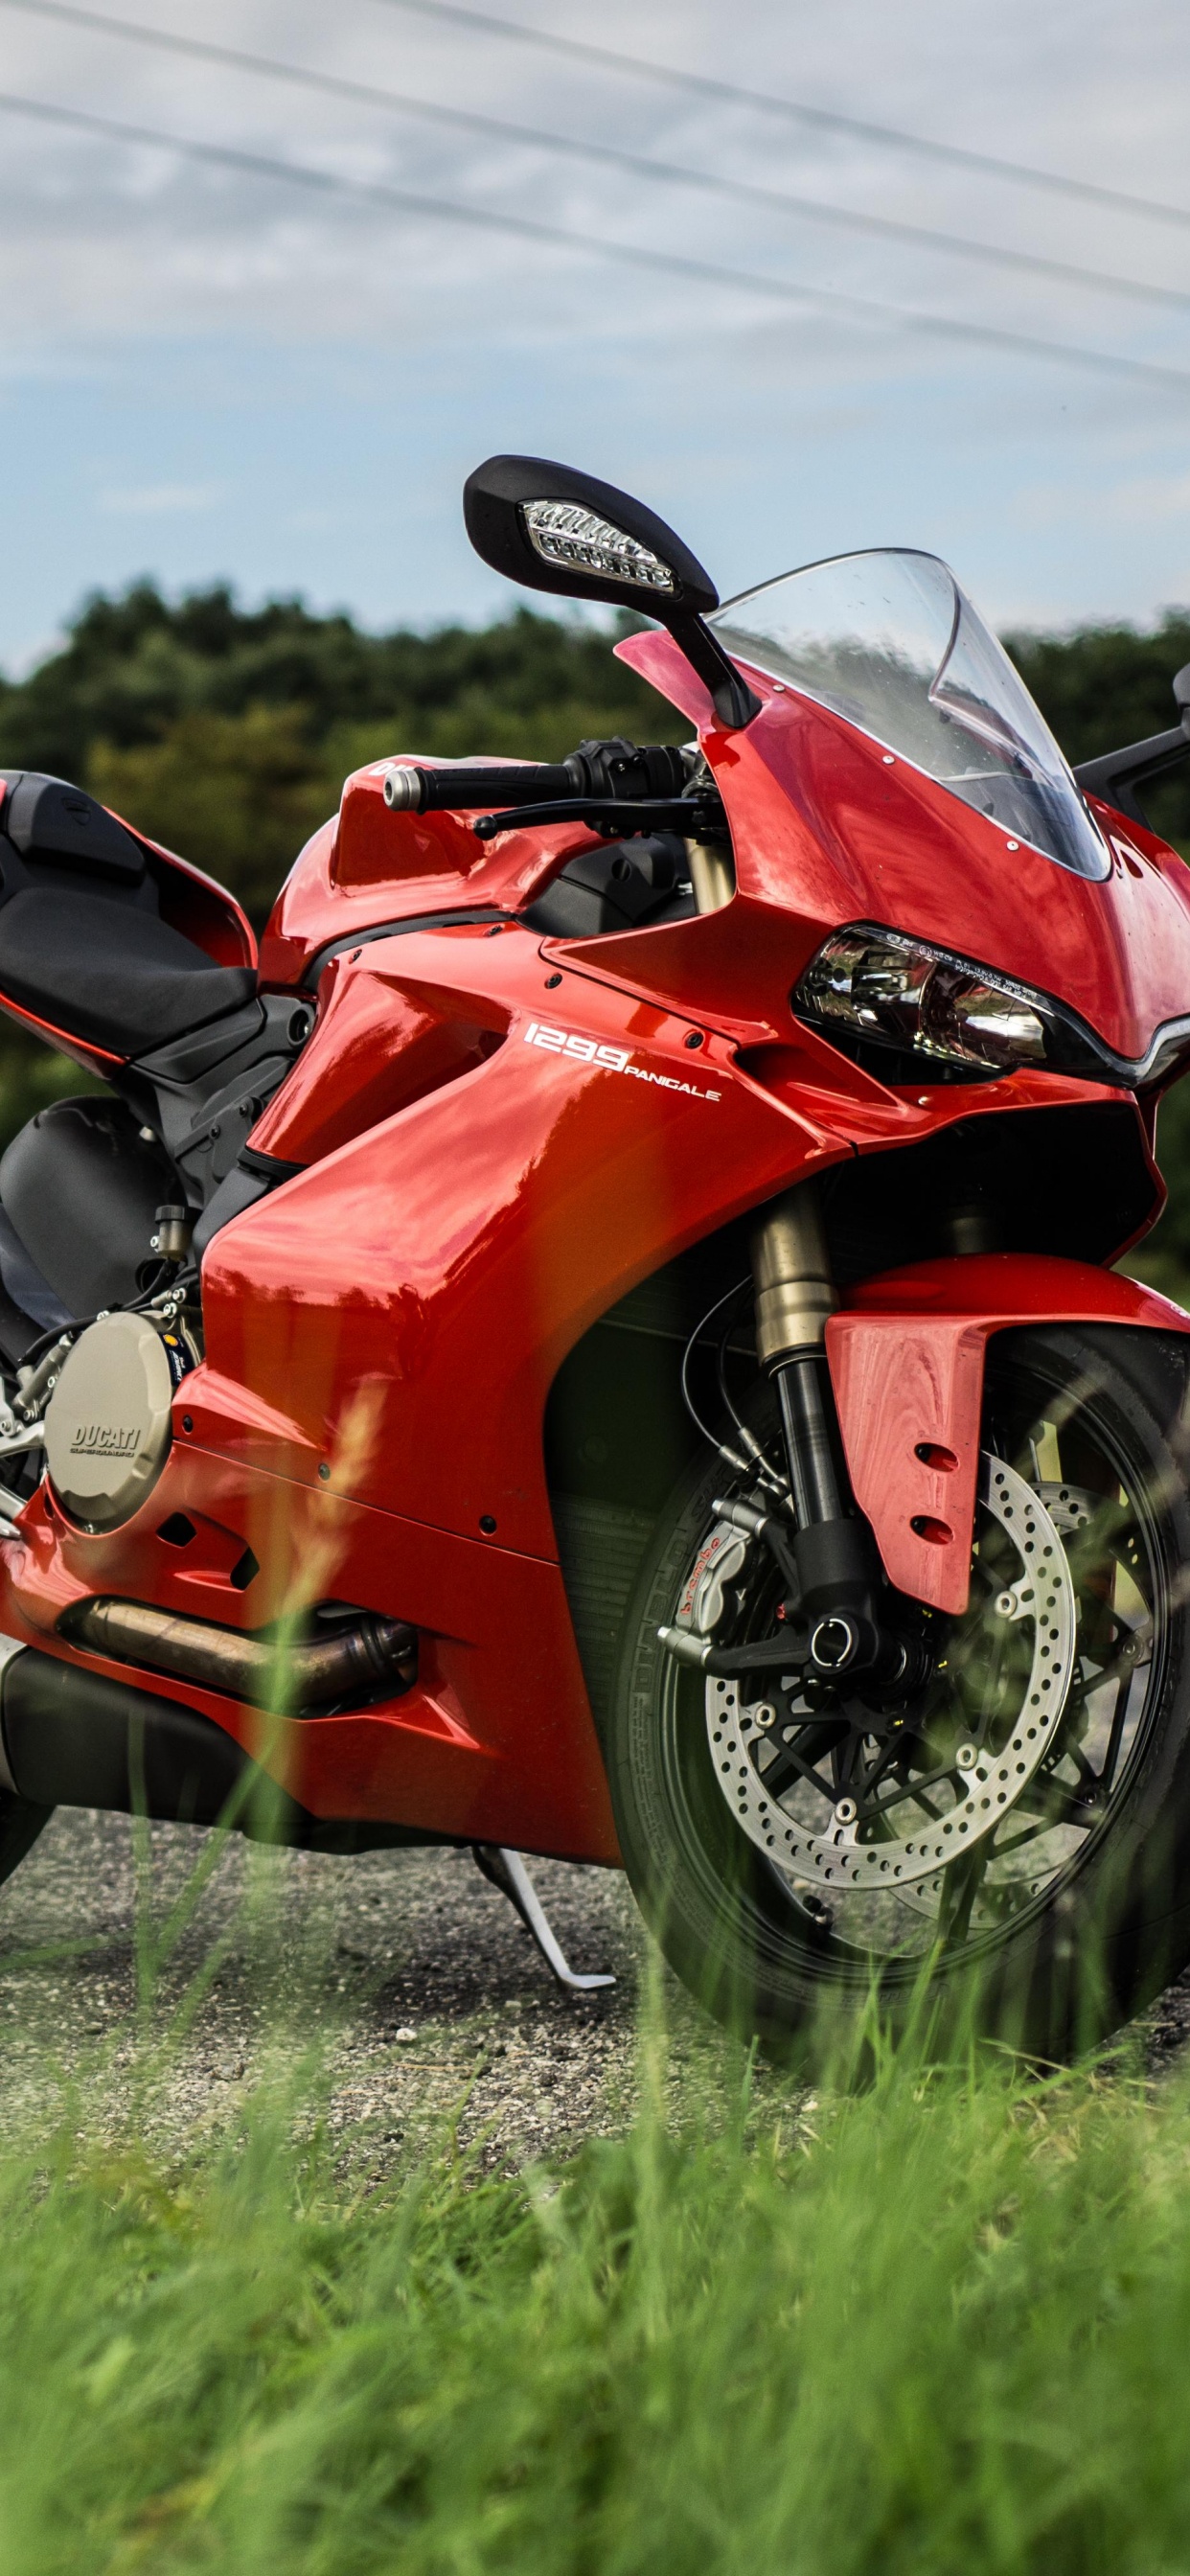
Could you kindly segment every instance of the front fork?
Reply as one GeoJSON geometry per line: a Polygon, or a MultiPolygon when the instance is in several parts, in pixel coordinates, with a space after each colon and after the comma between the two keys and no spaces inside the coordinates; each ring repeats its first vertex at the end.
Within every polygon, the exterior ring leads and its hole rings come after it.
{"type": "Polygon", "coordinates": [[[894,1684],[906,1679],[906,1642],[890,1634],[879,1617],[880,1568],[872,1532],[852,1498],[825,1351],[825,1327],[837,1304],[816,1181],[798,1184],[769,1206],[752,1231],[751,1246],[758,1360],[776,1385],[796,1525],[790,1546],[797,1577],[797,1600],[789,1606],[806,1629],[809,1663],[823,1674],[863,1673],[879,1683],[894,1684]]]}

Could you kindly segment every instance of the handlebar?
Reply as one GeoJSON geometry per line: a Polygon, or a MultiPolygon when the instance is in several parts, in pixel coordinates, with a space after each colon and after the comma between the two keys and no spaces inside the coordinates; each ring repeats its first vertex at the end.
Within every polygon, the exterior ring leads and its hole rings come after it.
{"type": "Polygon", "coordinates": [[[463,766],[439,769],[420,766],[391,766],[384,778],[384,801],[391,810],[422,812],[550,802],[575,794],[575,784],[566,765],[519,764],[510,762],[496,766],[463,766]]]}
{"type": "Polygon", "coordinates": [[[459,765],[447,768],[392,764],[384,778],[384,799],[390,810],[421,812],[549,805],[580,797],[639,801],[642,797],[679,796],[687,784],[688,769],[682,751],[669,745],[638,746],[622,738],[584,743],[561,764],[459,765]]]}

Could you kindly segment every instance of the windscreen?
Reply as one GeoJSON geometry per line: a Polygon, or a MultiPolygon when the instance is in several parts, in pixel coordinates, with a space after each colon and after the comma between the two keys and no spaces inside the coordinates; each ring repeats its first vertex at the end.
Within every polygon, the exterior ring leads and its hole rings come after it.
{"type": "Polygon", "coordinates": [[[1110,856],[1053,737],[1004,651],[939,559],[913,550],[889,549],[836,558],[790,574],[731,601],[709,620],[728,652],[834,710],[986,815],[1006,833],[1086,878],[1103,878],[1110,872],[1110,856]]]}

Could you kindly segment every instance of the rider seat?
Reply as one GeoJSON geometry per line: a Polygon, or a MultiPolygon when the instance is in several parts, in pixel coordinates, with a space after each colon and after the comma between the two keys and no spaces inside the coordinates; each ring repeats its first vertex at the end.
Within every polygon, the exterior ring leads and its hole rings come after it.
{"type": "Polygon", "coordinates": [[[240,1008],[256,995],[257,978],[252,968],[219,966],[200,947],[160,918],[157,887],[141,844],[91,797],[59,780],[28,773],[0,772],[6,792],[0,808],[0,995],[70,1035],[124,1057],[136,1057],[240,1008]]]}

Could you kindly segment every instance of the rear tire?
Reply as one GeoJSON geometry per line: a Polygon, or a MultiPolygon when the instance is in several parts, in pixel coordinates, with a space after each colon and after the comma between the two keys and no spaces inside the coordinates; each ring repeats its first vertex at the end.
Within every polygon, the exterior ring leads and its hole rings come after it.
{"type": "MultiPolygon", "coordinates": [[[[634,1893],[676,1973],[711,2013],[737,2030],[785,2049],[814,2024],[859,2023],[876,1996],[885,2025],[902,2030],[925,2007],[935,2036],[973,2028],[1055,2061],[1096,2042],[1145,2005],[1190,1959],[1190,1499],[1169,1420],[1170,1365],[1145,1336],[1051,1327],[1001,1337],[989,1347],[984,1440],[1067,1519],[1082,1514],[1064,1542],[1078,1604],[1078,1650],[1059,1732],[1024,1804],[965,1860],[961,1903],[946,1870],[930,1890],[825,1903],[781,1873],[739,1826],[709,1752],[704,1677],[666,1655],[656,1631],[670,1623],[724,1487],[723,1464],[707,1451],[681,1481],[663,1512],[624,1626],[608,1721],[608,1769],[622,1852],[634,1893]]],[[[747,1588],[766,1581],[764,1567],[745,1571],[721,1635],[777,1633],[747,1588]]],[[[753,1422],[763,1442],[776,1438],[767,1395],[753,1422]]],[[[787,1743],[810,1742],[790,1724],[787,1743]]],[[[795,1779],[789,1796],[813,1796],[795,1779]]]]}

